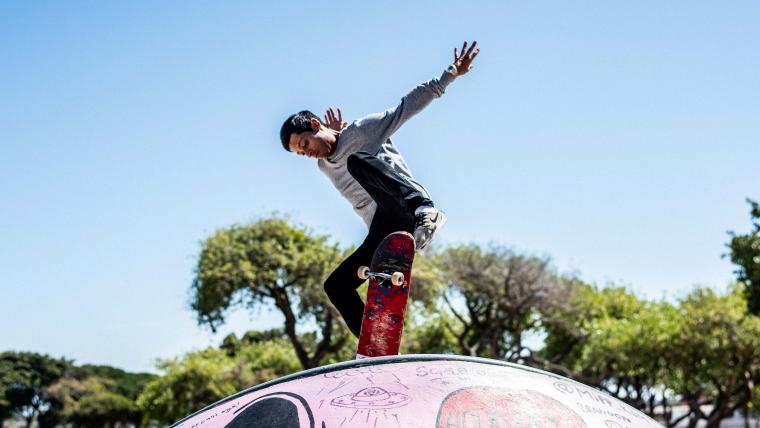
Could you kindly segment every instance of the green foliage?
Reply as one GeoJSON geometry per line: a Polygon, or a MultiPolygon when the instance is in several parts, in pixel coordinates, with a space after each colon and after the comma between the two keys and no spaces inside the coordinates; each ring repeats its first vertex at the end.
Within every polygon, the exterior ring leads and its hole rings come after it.
{"type": "Polygon", "coordinates": [[[282,329],[274,328],[276,329],[264,330],[250,330],[245,333],[242,338],[239,338],[233,333],[228,334],[223,340],[219,348],[225,350],[228,356],[235,356],[244,348],[257,344],[267,342],[280,341],[286,337],[282,329]]]}
{"type": "Polygon", "coordinates": [[[220,344],[220,349],[224,350],[227,355],[231,357],[238,353],[241,347],[241,342],[234,333],[229,333],[223,340],[221,346],[220,344]]]}
{"type": "MultiPolygon", "coordinates": [[[[446,283],[443,279],[443,266],[444,262],[439,253],[435,253],[432,249],[427,249],[416,254],[414,262],[412,278],[412,284],[410,296],[410,301],[423,305],[425,310],[435,311],[438,304],[443,293],[447,290],[446,283]]],[[[366,296],[366,290],[361,290],[360,295],[366,296]]]]}
{"type": "Polygon", "coordinates": [[[23,417],[29,425],[35,421],[39,427],[52,427],[66,422],[83,427],[99,427],[117,423],[139,425],[141,418],[134,401],[147,381],[156,376],[142,373],[129,373],[113,367],[88,365],[76,366],[70,361],[30,352],[5,352],[0,355],[0,416],[4,419],[14,415],[23,417]]]}
{"type": "Polygon", "coordinates": [[[219,230],[203,242],[192,287],[192,308],[196,312],[199,323],[215,329],[224,322],[228,311],[239,306],[254,311],[275,308],[283,314],[285,320],[283,331],[290,341],[303,368],[317,367],[329,355],[338,352],[345,344],[350,334],[324,292],[322,285],[327,276],[340,262],[345,254],[334,245],[328,245],[326,236],[315,235],[307,229],[292,225],[284,218],[273,216],[248,225],[238,225],[219,230]],[[315,340],[304,341],[309,336],[315,340]]]}
{"type": "Polygon", "coordinates": [[[55,359],[45,355],[27,352],[2,352],[0,356],[0,412],[5,418],[9,415],[15,415],[23,417],[29,425],[36,418],[41,428],[55,424],[58,420],[58,414],[61,404],[49,392],[48,388],[64,375],[71,363],[62,359],[55,359]]]}
{"type": "Polygon", "coordinates": [[[235,392],[250,384],[253,380],[253,374],[236,365],[234,360],[219,349],[209,349],[190,353],[181,359],[164,360],[159,363],[159,368],[165,371],[164,375],[148,383],[137,401],[138,406],[144,413],[146,421],[154,421],[164,424],[169,423],[235,392]]]}
{"type": "Polygon", "coordinates": [[[672,341],[676,331],[679,314],[677,308],[665,302],[649,302],[641,300],[623,287],[609,287],[601,289],[590,286],[577,284],[571,306],[573,310],[572,319],[566,319],[564,335],[560,334],[558,339],[551,333],[547,338],[548,349],[554,346],[554,352],[558,349],[556,340],[566,341],[568,331],[575,340],[575,352],[565,354],[563,358],[554,360],[570,368],[578,378],[592,384],[605,387],[609,392],[639,408],[646,408],[647,402],[662,389],[661,375],[668,370],[665,357],[672,349],[672,341]]]}
{"type": "Polygon", "coordinates": [[[291,345],[287,340],[283,338],[254,342],[243,347],[240,352],[238,358],[241,361],[246,363],[255,376],[253,385],[299,371],[301,368],[291,345]]]}
{"type": "Polygon", "coordinates": [[[748,308],[749,312],[755,315],[760,315],[760,204],[754,201],[748,199],[747,201],[751,207],[750,214],[753,228],[750,233],[742,235],[738,235],[733,232],[728,232],[731,236],[731,240],[727,245],[730,249],[730,256],[731,260],[737,267],[736,273],[738,280],[742,282],[745,286],[745,291],[748,302],[748,308]]]}
{"type": "Polygon", "coordinates": [[[285,335],[282,329],[278,328],[273,329],[265,330],[250,330],[246,332],[240,340],[241,346],[246,346],[259,343],[266,342],[276,341],[276,340],[285,338],[285,335]]]}
{"type": "Polygon", "coordinates": [[[725,295],[720,295],[709,289],[697,289],[677,304],[641,300],[622,287],[599,288],[576,282],[568,309],[547,328],[546,348],[541,352],[548,359],[569,369],[566,375],[605,389],[619,398],[651,414],[655,411],[657,397],[684,400],[691,409],[686,416],[694,423],[702,418],[710,426],[714,426],[734,411],[743,409],[750,403],[752,386],[760,381],[760,318],[746,313],[746,302],[740,288],[735,288],[725,295]],[[705,414],[701,405],[712,405],[711,413],[705,414]]]}
{"type": "Polygon", "coordinates": [[[451,327],[457,323],[452,316],[444,311],[433,309],[427,309],[421,302],[410,306],[407,313],[401,350],[401,354],[457,354],[459,349],[456,336],[451,327]]]}
{"type": "MultiPolygon", "coordinates": [[[[142,418],[134,400],[113,391],[116,387],[115,381],[108,379],[91,376],[81,380],[74,378],[64,378],[51,387],[51,394],[55,395],[59,401],[63,403],[62,419],[79,427],[102,427],[107,425],[124,424],[131,424],[139,426],[142,418]]],[[[99,366],[99,370],[106,371],[117,370],[109,367],[99,366]]]]}
{"type": "Polygon", "coordinates": [[[104,391],[104,392],[87,395],[83,397],[78,401],[76,406],[66,412],[66,420],[80,427],[89,427],[98,428],[107,425],[113,426],[120,423],[122,424],[129,423],[139,425],[140,421],[140,413],[137,408],[134,401],[122,395],[104,391]]]}
{"type": "Polygon", "coordinates": [[[264,309],[263,304],[275,298],[273,290],[286,289],[286,296],[299,304],[302,314],[317,315],[326,303],[325,293],[320,293],[322,284],[327,275],[338,264],[340,255],[337,247],[326,245],[327,236],[314,236],[306,229],[292,226],[283,218],[274,217],[261,220],[251,225],[235,225],[218,231],[203,242],[192,288],[193,295],[192,308],[197,312],[199,323],[207,325],[214,329],[224,322],[226,311],[237,306],[245,306],[251,309],[264,309]]]}
{"type": "Polygon", "coordinates": [[[663,380],[680,395],[692,402],[693,412],[700,413],[697,407],[699,397],[708,396],[715,408],[714,412],[722,412],[721,417],[728,416],[733,410],[742,408],[751,401],[753,384],[760,384],[760,317],[747,314],[744,292],[737,287],[725,295],[719,295],[708,289],[698,289],[682,300],[680,305],[681,321],[672,343],[674,351],[668,354],[671,370],[663,374],[663,380]]]}
{"type": "Polygon", "coordinates": [[[99,378],[109,380],[109,388],[113,393],[121,395],[129,399],[136,400],[146,384],[157,376],[147,373],[131,373],[115,367],[100,365],[87,365],[72,367],[70,375],[77,379],[85,379],[91,377],[99,378]]]}
{"type": "MultiPolygon", "coordinates": [[[[564,364],[576,372],[583,373],[586,378],[594,378],[596,383],[601,383],[611,372],[622,373],[640,364],[633,361],[639,356],[649,359],[652,354],[640,351],[668,341],[669,336],[662,333],[675,315],[675,308],[665,303],[644,302],[623,287],[612,287],[600,288],[575,281],[573,285],[573,292],[568,305],[558,312],[555,321],[547,330],[546,346],[543,352],[545,357],[564,364]],[[568,343],[577,344],[575,353],[562,352],[567,350],[568,343]]],[[[650,359],[645,366],[651,368],[650,359]]]]}
{"type": "Polygon", "coordinates": [[[760,419],[760,385],[755,385],[753,392],[753,398],[747,405],[745,410],[749,415],[756,419],[760,419]]]}
{"type": "Polygon", "coordinates": [[[300,367],[292,346],[286,339],[280,338],[271,340],[255,342],[242,347],[232,356],[228,355],[227,350],[210,348],[203,350],[189,353],[180,359],[165,360],[159,363],[159,368],[164,371],[164,375],[149,382],[137,401],[137,405],[144,413],[144,421],[168,424],[234,393],[252,386],[298,371],[300,367]]]}

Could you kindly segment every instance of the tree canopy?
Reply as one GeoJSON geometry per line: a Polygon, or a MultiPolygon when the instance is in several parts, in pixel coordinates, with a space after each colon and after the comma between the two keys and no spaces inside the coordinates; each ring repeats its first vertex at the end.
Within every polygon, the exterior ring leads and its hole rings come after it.
{"type": "Polygon", "coordinates": [[[23,418],[29,427],[36,419],[40,427],[52,426],[59,422],[58,411],[61,407],[61,403],[49,393],[49,387],[62,378],[70,365],[69,361],[29,352],[9,352],[0,352],[0,414],[6,417],[15,415],[23,418]]]}
{"type": "Polygon", "coordinates": [[[237,225],[219,230],[203,242],[192,287],[192,309],[196,312],[199,323],[215,329],[225,321],[225,316],[230,309],[241,307],[254,311],[275,307],[285,318],[283,331],[290,341],[303,368],[317,367],[328,355],[338,352],[346,343],[350,334],[322,289],[322,284],[329,273],[341,260],[342,253],[337,246],[328,244],[326,236],[315,235],[308,229],[292,225],[284,218],[273,216],[248,225],[237,225]],[[305,341],[308,332],[315,340],[305,341]]]}
{"type": "Polygon", "coordinates": [[[748,307],[751,314],[760,315],[760,204],[748,198],[747,202],[751,205],[750,214],[752,226],[752,230],[746,234],[737,234],[733,232],[729,232],[731,239],[727,245],[730,249],[730,255],[731,260],[737,267],[736,272],[738,280],[744,284],[748,307]]]}
{"type": "MultiPolygon", "coordinates": [[[[242,345],[230,352],[229,345],[222,348],[210,348],[199,351],[191,352],[180,358],[160,361],[159,368],[163,371],[163,375],[148,383],[137,401],[137,406],[143,411],[144,417],[143,421],[167,424],[177,420],[236,392],[269,380],[298,371],[300,367],[291,343],[286,339],[267,339],[242,345]]],[[[231,340],[226,338],[225,343],[229,344],[231,340]]]]}

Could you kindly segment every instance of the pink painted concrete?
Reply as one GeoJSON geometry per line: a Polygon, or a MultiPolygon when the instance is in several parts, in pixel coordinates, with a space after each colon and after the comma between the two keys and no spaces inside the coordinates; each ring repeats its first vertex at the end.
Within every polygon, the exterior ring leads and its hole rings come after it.
{"type": "Polygon", "coordinates": [[[568,427],[635,428],[661,426],[640,412],[605,394],[576,382],[540,371],[483,359],[428,355],[407,355],[351,361],[304,372],[253,388],[214,405],[174,425],[178,428],[217,427],[272,427],[293,428],[300,427],[335,428],[342,427],[515,428],[568,427]]]}

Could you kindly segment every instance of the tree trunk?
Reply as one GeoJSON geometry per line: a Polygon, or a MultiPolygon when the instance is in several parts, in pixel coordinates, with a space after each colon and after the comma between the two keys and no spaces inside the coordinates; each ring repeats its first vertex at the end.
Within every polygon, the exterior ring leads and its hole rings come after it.
{"type": "Polygon", "coordinates": [[[707,424],[706,422],[705,428],[720,428],[720,422],[727,417],[730,417],[732,412],[727,409],[725,405],[721,405],[718,409],[714,409],[713,411],[707,419],[707,424]]]}
{"type": "Polygon", "coordinates": [[[279,309],[285,318],[285,326],[284,330],[294,348],[297,357],[302,366],[303,369],[308,369],[313,368],[309,357],[298,337],[295,330],[297,321],[292,309],[289,298],[286,291],[279,289],[272,289],[270,292],[275,301],[275,305],[279,309]]]}
{"type": "Polygon", "coordinates": [[[696,428],[698,423],[701,418],[700,417],[701,412],[698,406],[698,404],[696,409],[690,407],[690,411],[691,415],[689,418],[688,428],[696,428]]]}

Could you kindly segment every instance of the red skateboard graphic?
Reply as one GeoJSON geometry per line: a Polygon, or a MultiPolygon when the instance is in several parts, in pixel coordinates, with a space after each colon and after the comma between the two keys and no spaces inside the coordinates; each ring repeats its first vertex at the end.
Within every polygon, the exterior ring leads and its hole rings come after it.
{"type": "Polygon", "coordinates": [[[359,278],[370,279],[357,353],[357,358],[397,355],[399,351],[408,297],[410,290],[412,265],[415,253],[415,241],[413,236],[406,232],[394,232],[385,237],[378,246],[373,256],[370,267],[363,266],[359,268],[359,278]]]}

